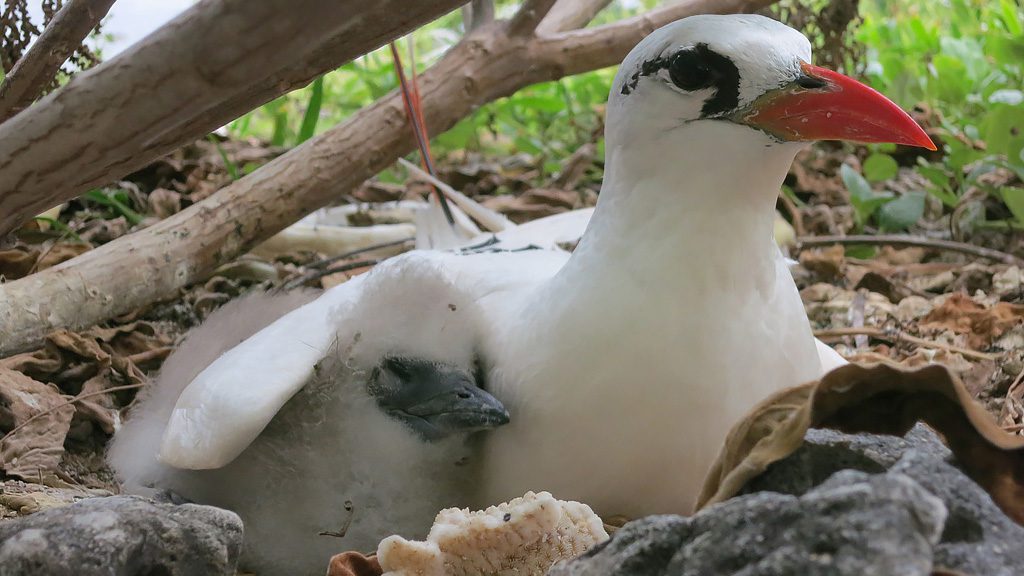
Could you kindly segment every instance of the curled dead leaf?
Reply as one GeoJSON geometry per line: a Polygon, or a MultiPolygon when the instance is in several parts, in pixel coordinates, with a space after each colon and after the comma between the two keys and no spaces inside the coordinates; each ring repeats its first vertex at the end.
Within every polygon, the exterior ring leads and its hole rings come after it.
{"type": "Polygon", "coordinates": [[[327,576],[380,576],[383,572],[375,554],[367,556],[357,552],[345,552],[331,557],[327,572],[327,576]]]}
{"type": "Polygon", "coordinates": [[[64,441],[69,429],[75,408],[67,403],[56,387],[39,382],[19,372],[5,368],[0,368],[0,428],[8,434],[0,438],[0,464],[6,474],[31,481],[53,477],[64,452],[64,441]],[[45,414],[29,422],[34,416],[45,414]]]}
{"type": "Polygon", "coordinates": [[[771,464],[789,455],[801,445],[807,429],[811,427],[832,428],[843,432],[903,435],[918,421],[926,423],[942,435],[964,471],[991,495],[995,503],[1016,522],[1024,524],[1024,438],[1004,432],[980,404],[975,402],[958,378],[940,364],[909,371],[885,364],[872,366],[847,365],[832,371],[819,381],[783,390],[763,401],[732,429],[718,458],[708,473],[696,509],[728,499],[771,464]]]}
{"type": "Polygon", "coordinates": [[[5,250],[0,250],[0,276],[8,280],[13,280],[21,278],[29,274],[33,268],[39,256],[38,250],[21,247],[16,247],[5,250]]]}

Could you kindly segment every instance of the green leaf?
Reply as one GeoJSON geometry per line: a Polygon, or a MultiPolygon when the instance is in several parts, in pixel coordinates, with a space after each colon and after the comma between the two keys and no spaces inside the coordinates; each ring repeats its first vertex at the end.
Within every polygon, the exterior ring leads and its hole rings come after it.
{"type": "Polygon", "coordinates": [[[1004,187],[999,190],[1003,200],[1015,218],[1018,224],[1024,225],[1024,188],[1010,187],[1004,187]]]}
{"type": "Polygon", "coordinates": [[[847,189],[853,197],[864,199],[872,197],[874,193],[867,181],[849,165],[844,163],[841,167],[840,172],[841,177],[847,189]]]}
{"type": "Polygon", "coordinates": [[[925,202],[925,192],[915,191],[906,194],[887,203],[880,208],[878,214],[879,225],[883,231],[903,231],[919,221],[924,212],[925,202]]]}
{"type": "Polygon", "coordinates": [[[216,136],[213,134],[209,134],[207,138],[215,147],[225,165],[227,171],[232,180],[237,180],[240,176],[237,164],[229,158],[216,136]]]}
{"type": "Polygon", "coordinates": [[[1024,148],[1024,106],[1012,106],[1005,104],[992,104],[986,112],[982,127],[988,152],[994,154],[1006,154],[1008,158],[1013,158],[1018,156],[1024,148]]]}
{"type": "Polygon", "coordinates": [[[864,174],[868,181],[878,182],[894,178],[898,172],[898,167],[897,163],[889,154],[876,153],[868,156],[863,165],[864,174]]]}
{"type": "Polygon", "coordinates": [[[887,193],[877,193],[872,190],[869,183],[849,165],[844,163],[840,171],[842,179],[850,194],[850,201],[855,211],[856,223],[860,226],[867,222],[880,207],[892,199],[892,195],[887,193]]]}
{"type": "Polygon", "coordinates": [[[296,145],[303,143],[314,135],[319,119],[323,96],[323,76],[319,76],[312,84],[312,88],[308,102],[296,141],[296,145]]]}

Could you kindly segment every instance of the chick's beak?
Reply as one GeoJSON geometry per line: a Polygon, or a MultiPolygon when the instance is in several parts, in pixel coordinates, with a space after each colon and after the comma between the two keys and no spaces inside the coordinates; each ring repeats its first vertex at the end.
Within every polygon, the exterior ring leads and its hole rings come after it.
{"type": "Polygon", "coordinates": [[[802,62],[800,76],[791,83],[779,89],[770,91],[753,102],[740,118],[741,122],[765,131],[787,141],[844,140],[868,143],[894,143],[936,150],[934,143],[916,122],[896,104],[875,90],[851,78],[833,71],[802,62]]]}

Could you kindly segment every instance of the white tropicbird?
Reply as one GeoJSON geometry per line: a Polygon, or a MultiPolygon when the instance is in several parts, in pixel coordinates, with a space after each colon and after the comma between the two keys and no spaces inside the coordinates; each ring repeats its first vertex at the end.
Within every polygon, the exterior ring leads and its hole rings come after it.
{"type": "MultiPolygon", "coordinates": [[[[215,468],[227,464],[246,448],[309,376],[345,318],[329,311],[357,306],[368,283],[403,282],[402,271],[412,260],[473,296],[486,326],[473,346],[486,368],[485,385],[511,412],[511,424],[488,433],[482,450],[483,468],[475,503],[490,504],[536,489],[589,503],[601,514],[689,513],[707,469],[730,426],[760,399],[779,389],[819,377],[823,369],[798,292],[771,237],[775,198],[794,155],[809,141],[829,138],[935,147],[908,115],[879,93],[843,75],[810,65],[810,44],[801,34],[775,21],[755,15],[694,16],[657,29],[630,52],[615,79],[607,110],[605,178],[596,211],[580,244],[571,256],[550,250],[456,253],[418,250],[389,260],[368,274],[333,289],[232,349],[199,375],[182,394],[164,433],[161,459],[183,468],[215,468]]],[[[417,311],[396,300],[393,312],[417,323],[417,311]]]]}

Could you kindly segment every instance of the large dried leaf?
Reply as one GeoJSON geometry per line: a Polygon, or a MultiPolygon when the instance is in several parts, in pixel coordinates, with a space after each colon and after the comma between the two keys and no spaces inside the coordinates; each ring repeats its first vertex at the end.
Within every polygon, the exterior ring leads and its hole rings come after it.
{"type": "Polygon", "coordinates": [[[1004,432],[980,404],[974,401],[958,378],[939,364],[909,371],[888,365],[863,366],[847,365],[830,372],[821,381],[783,390],[759,404],[730,432],[722,451],[707,477],[697,505],[698,509],[732,497],[752,478],[760,474],[771,464],[789,455],[799,447],[808,428],[823,427],[850,433],[904,434],[918,421],[924,422],[944,436],[963,470],[988,492],[1005,513],[1019,523],[1024,524],[1024,439],[1004,432]]]}
{"type": "Polygon", "coordinates": [[[0,442],[0,464],[6,474],[28,480],[50,477],[56,470],[64,452],[64,442],[75,410],[55,387],[41,383],[13,370],[0,367],[0,431],[7,433],[41,413],[50,412],[32,421],[0,442]]]}
{"type": "Polygon", "coordinates": [[[357,552],[346,552],[334,556],[331,558],[327,572],[327,576],[381,576],[382,569],[375,555],[366,556],[357,552]]]}

